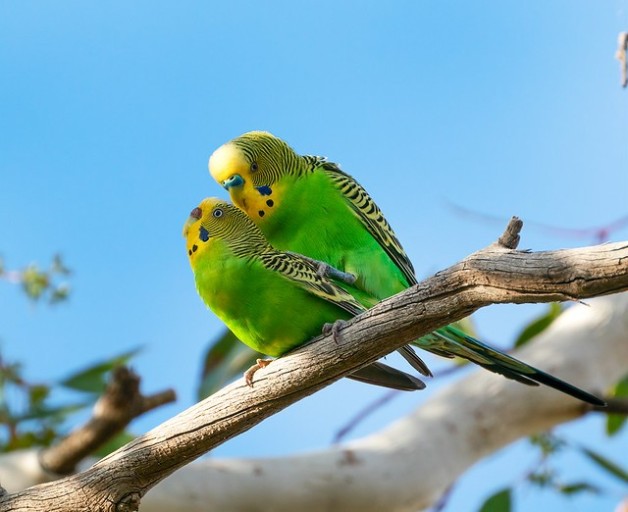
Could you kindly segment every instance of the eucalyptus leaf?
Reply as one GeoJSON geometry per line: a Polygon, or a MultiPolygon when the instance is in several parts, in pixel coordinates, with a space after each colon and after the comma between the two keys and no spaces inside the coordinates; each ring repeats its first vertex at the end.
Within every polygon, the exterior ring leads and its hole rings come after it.
{"type": "Polygon", "coordinates": [[[508,487],[497,492],[488,498],[481,507],[479,512],[510,512],[512,505],[512,490],[508,487]]]}
{"type": "Polygon", "coordinates": [[[558,490],[562,493],[568,495],[572,495],[584,492],[587,492],[595,494],[600,494],[600,489],[592,484],[585,482],[576,482],[578,483],[567,484],[558,486],[558,490]]]}
{"type": "MultiPolygon", "coordinates": [[[[609,436],[615,435],[625,425],[627,417],[626,415],[616,414],[608,414],[606,422],[606,431],[609,436]]],[[[610,396],[616,398],[624,398],[628,397],[628,375],[627,375],[617,383],[610,392],[610,396]]]]}
{"type": "Polygon", "coordinates": [[[515,347],[519,347],[528,342],[549,327],[558,316],[562,313],[563,309],[559,303],[550,303],[547,312],[530,323],[521,331],[515,342],[515,347]]]}
{"type": "Polygon", "coordinates": [[[114,368],[127,364],[131,358],[135,356],[141,350],[139,347],[102,362],[98,363],[76,373],[62,380],[59,385],[78,391],[101,394],[105,390],[107,382],[107,373],[114,368]]]}
{"type": "Polygon", "coordinates": [[[617,464],[611,461],[605,457],[585,447],[581,447],[581,451],[600,467],[607,471],[609,473],[618,478],[628,484],[628,472],[627,472],[617,464]]]}

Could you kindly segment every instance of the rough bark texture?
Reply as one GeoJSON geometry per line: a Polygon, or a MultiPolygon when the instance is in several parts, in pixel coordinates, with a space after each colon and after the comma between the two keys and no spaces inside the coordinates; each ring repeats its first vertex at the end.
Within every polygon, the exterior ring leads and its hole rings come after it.
{"type": "MultiPolygon", "coordinates": [[[[250,389],[241,380],[223,389],[115,452],[81,474],[0,498],[0,510],[65,512],[133,510],[138,499],[157,483],[174,471],[215,446],[248,429],[263,419],[364,365],[372,362],[402,345],[439,327],[467,316],[479,308],[492,303],[517,303],[580,299],[628,290],[628,241],[580,249],[533,253],[519,252],[495,245],[473,254],[461,262],[412,288],[379,304],[351,322],[341,332],[343,344],[335,344],[331,335],[325,336],[285,357],[255,374],[255,388],[250,389]]],[[[496,402],[504,401],[502,391],[516,384],[482,375],[481,380],[466,384],[465,389],[481,388],[483,393],[496,402]]],[[[509,441],[523,434],[499,429],[495,432],[479,429],[485,434],[468,444],[480,447],[480,453],[488,453],[483,438],[499,436],[509,441]]],[[[435,404],[434,414],[439,420],[436,425],[452,444],[465,444],[456,437],[457,425],[447,425],[447,418],[438,416],[435,404]]],[[[582,407],[571,399],[568,406],[547,408],[564,421],[573,415],[573,407],[582,407]]],[[[480,423],[487,421],[486,411],[469,410],[480,423]]],[[[546,414],[537,418],[538,428],[551,424],[546,414]]],[[[557,406],[562,402],[553,393],[549,401],[557,406]]],[[[523,394],[526,387],[518,385],[515,393],[523,394]]],[[[352,457],[348,454],[345,464],[351,464],[352,457]]],[[[465,400],[460,400],[460,407],[465,408],[465,400]]],[[[434,468],[434,476],[443,469],[434,468]]],[[[554,369],[543,365],[550,372],[554,369]]]]}

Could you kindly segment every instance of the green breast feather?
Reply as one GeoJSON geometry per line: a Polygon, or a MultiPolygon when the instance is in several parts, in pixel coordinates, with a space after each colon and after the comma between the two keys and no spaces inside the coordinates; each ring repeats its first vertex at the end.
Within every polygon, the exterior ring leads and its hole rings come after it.
{"type": "MultiPolygon", "coordinates": [[[[318,274],[318,265],[299,255],[278,251],[269,245],[259,230],[242,211],[223,201],[209,198],[205,200],[194,210],[184,230],[191,264],[199,294],[208,307],[228,326],[239,339],[255,350],[273,356],[279,356],[319,335],[324,325],[340,319],[348,319],[364,311],[365,307],[351,294],[332,280],[318,274]]],[[[379,363],[357,372],[351,377],[366,382],[406,390],[422,389],[424,385],[420,380],[379,363]]]]}

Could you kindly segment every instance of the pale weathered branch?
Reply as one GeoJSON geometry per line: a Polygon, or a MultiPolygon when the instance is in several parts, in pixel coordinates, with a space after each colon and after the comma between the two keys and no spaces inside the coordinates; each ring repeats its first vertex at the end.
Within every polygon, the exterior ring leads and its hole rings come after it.
{"type": "MultiPolygon", "coordinates": [[[[122,503],[134,502],[157,483],[177,469],[210,449],[235,436],[289,405],[403,345],[437,328],[467,316],[479,308],[492,303],[517,303],[580,299],[621,291],[628,289],[628,241],[579,249],[533,253],[524,253],[493,246],[473,254],[459,263],[402,293],[381,303],[349,323],[341,330],[343,343],[337,345],[330,335],[324,336],[256,373],[255,386],[252,390],[241,380],[225,388],[125,446],[81,474],[0,498],[0,511],[31,510],[34,503],[51,512],[113,511],[122,503]]],[[[581,408],[577,401],[571,407],[581,408]]],[[[539,418],[540,425],[548,418],[539,418]]]]}

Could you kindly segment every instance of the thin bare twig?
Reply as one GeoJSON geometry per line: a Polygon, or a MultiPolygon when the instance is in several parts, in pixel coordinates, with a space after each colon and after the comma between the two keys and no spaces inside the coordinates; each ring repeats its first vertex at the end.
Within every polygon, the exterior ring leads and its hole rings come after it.
{"type": "Polygon", "coordinates": [[[618,37],[618,47],[616,52],[615,57],[620,63],[621,84],[625,89],[628,85],[628,64],[627,60],[628,42],[628,32],[621,32],[618,37]]]}
{"type": "Polygon", "coordinates": [[[606,407],[601,407],[593,406],[592,410],[606,414],[628,415],[628,398],[623,398],[608,397],[604,398],[607,404],[606,407]]]}

